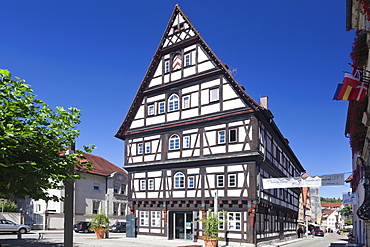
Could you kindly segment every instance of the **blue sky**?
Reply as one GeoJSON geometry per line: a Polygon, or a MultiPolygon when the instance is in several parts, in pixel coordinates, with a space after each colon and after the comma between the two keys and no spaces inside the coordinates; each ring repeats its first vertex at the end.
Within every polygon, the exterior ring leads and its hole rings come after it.
{"type": "MultiPolygon", "coordinates": [[[[236,80],[246,88],[246,92],[258,102],[261,96],[269,96],[269,106],[282,133],[288,139],[293,150],[307,172],[312,175],[324,175],[351,171],[351,153],[348,140],[344,135],[348,102],[332,100],[337,84],[343,79],[343,71],[349,71],[350,53],[355,31],[345,31],[345,1],[331,0],[298,1],[294,0],[276,1],[262,1],[240,0],[228,1],[170,0],[162,1],[146,0],[128,1],[106,0],[53,0],[6,0],[1,2],[2,10],[0,17],[2,29],[0,67],[8,69],[16,76],[26,79],[39,97],[51,106],[76,107],[82,110],[81,136],[77,141],[77,148],[91,143],[97,146],[93,153],[105,158],[118,166],[123,167],[123,141],[113,137],[123,120],[160,41],[175,4],[179,5],[218,57],[232,68],[237,69],[236,80]]],[[[348,191],[348,186],[321,187],[322,197],[341,197],[342,192],[348,191]]]]}

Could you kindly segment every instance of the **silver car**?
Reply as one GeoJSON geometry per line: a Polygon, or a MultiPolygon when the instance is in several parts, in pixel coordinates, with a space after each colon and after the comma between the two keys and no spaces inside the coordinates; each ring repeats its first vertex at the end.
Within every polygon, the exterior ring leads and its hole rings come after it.
{"type": "Polygon", "coordinates": [[[13,222],[9,220],[4,219],[0,219],[0,232],[18,232],[22,234],[26,233],[31,231],[31,228],[27,225],[20,225],[13,222]]]}

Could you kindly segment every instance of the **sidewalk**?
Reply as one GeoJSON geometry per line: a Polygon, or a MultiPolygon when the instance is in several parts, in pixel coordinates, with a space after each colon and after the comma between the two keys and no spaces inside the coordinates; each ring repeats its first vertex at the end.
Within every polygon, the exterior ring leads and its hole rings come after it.
{"type": "MultiPolygon", "coordinates": [[[[74,234],[74,247],[100,247],[104,246],[111,247],[116,246],[139,247],[167,247],[190,246],[204,246],[202,239],[195,242],[188,240],[169,240],[165,237],[161,237],[140,235],[136,238],[129,238],[125,237],[125,234],[110,234],[109,238],[105,239],[96,239],[94,234],[74,234]]],[[[8,235],[0,235],[0,247],[23,247],[27,246],[34,247],[43,247],[47,246],[54,247],[60,247],[64,246],[63,241],[63,234],[45,234],[43,239],[38,240],[38,234],[35,230],[32,234],[26,234],[22,235],[22,239],[18,239],[16,234],[8,235]]],[[[269,245],[263,245],[266,246],[282,246],[294,242],[304,240],[304,237],[299,239],[294,239],[284,242],[279,242],[269,245]]],[[[229,242],[228,247],[254,247],[254,245],[229,242]]],[[[224,241],[220,241],[219,246],[226,246],[224,241]]]]}

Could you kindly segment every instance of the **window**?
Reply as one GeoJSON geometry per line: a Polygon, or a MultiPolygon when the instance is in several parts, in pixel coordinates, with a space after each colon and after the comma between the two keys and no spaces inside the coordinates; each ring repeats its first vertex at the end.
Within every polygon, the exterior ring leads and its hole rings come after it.
{"type": "Polygon", "coordinates": [[[194,176],[189,176],[188,179],[188,188],[194,188],[195,187],[195,183],[194,176]]]}
{"type": "Polygon", "coordinates": [[[210,89],[209,94],[210,92],[210,102],[214,102],[219,100],[219,88],[213,88],[215,89],[210,89]]]}
{"type": "Polygon", "coordinates": [[[149,226],[149,212],[147,211],[140,211],[140,226],[149,226]]]}
{"type": "Polygon", "coordinates": [[[175,174],[174,179],[174,187],[177,188],[184,188],[185,177],[183,173],[181,172],[179,172],[175,174]]]}
{"type": "Polygon", "coordinates": [[[93,201],[93,208],[92,213],[94,214],[98,214],[99,209],[100,205],[100,201],[93,201]]]}
{"type": "Polygon", "coordinates": [[[220,212],[218,213],[219,221],[220,221],[219,224],[219,230],[224,230],[224,221],[225,223],[224,215],[220,212]]]}
{"type": "Polygon", "coordinates": [[[145,145],[145,153],[151,153],[151,143],[150,142],[146,142],[145,145]]]}
{"type": "Polygon", "coordinates": [[[217,175],[217,187],[224,187],[224,175],[217,175]]]}
{"type": "Polygon", "coordinates": [[[121,216],[125,216],[126,215],[125,211],[126,213],[126,204],[125,203],[121,203],[120,214],[121,216]]]}
{"type": "Polygon", "coordinates": [[[165,102],[163,101],[161,102],[159,102],[158,105],[158,114],[163,114],[165,111],[165,102]]]}
{"type": "Polygon", "coordinates": [[[150,104],[152,105],[148,105],[148,115],[154,115],[155,111],[155,109],[154,104],[150,104]]]}
{"type": "Polygon", "coordinates": [[[144,180],[140,180],[140,190],[146,190],[146,181],[144,180]]]}
{"type": "Polygon", "coordinates": [[[228,230],[240,230],[241,224],[241,213],[233,212],[229,212],[228,215],[228,230]]]}
{"type": "Polygon", "coordinates": [[[226,135],[225,130],[221,130],[223,131],[218,131],[218,144],[224,144],[226,141],[226,137],[225,139],[226,135]]]}
{"type": "Polygon", "coordinates": [[[178,135],[172,135],[169,140],[169,149],[171,150],[175,150],[180,148],[180,139],[178,135]]]}
{"type": "Polygon", "coordinates": [[[148,179],[148,189],[150,190],[154,190],[154,179],[148,179]]]}
{"type": "Polygon", "coordinates": [[[171,72],[170,71],[170,62],[169,61],[165,61],[165,73],[171,72]]]}
{"type": "Polygon", "coordinates": [[[95,191],[100,191],[100,183],[98,182],[94,182],[93,189],[95,191]]]}
{"type": "Polygon", "coordinates": [[[186,54],[185,57],[185,67],[186,67],[191,65],[191,58],[190,54],[186,54]]]}
{"type": "Polygon", "coordinates": [[[234,174],[230,174],[228,177],[228,186],[231,187],[235,187],[236,185],[236,175],[234,174]]]}
{"type": "Polygon", "coordinates": [[[160,227],[161,213],[160,211],[152,211],[151,214],[151,226],[158,227],[160,227]]]}
{"type": "Polygon", "coordinates": [[[168,103],[168,110],[171,111],[175,111],[179,109],[179,97],[175,94],[174,94],[170,96],[168,103]]]}
{"type": "Polygon", "coordinates": [[[119,203],[115,202],[113,204],[113,215],[117,216],[118,215],[119,203]]]}
{"type": "Polygon", "coordinates": [[[121,187],[121,194],[124,195],[126,194],[126,184],[122,184],[121,187]]]}
{"type": "Polygon", "coordinates": [[[189,148],[190,146],[190,136],[184,136],[183,139],[183,148],[189,148]]]}
{"type": "Polygon", "coordinates": [[[230,143],[238,141],[237,140],[237,130],[235,129],[230,129],[229,132],[229,141],[230,143]]]}
{"type": "Polygon", "coordinates": [[[143,154],[143,144],[141,143],[139,143],[137,147],[137,153],[139,154],[143,154]]]}
{"type": "Polygon", "coordinates": [[[119,192],[119,184],[116,184],[115,182],[114,187],[114,194],[118,194],[119,192]]]}
{"type": "Polygon", "coordinates": [[[185,109],[190,108],[190,95],[186,95],[188,96],[183,96],[182,104],[182,108],[185,109]]]}

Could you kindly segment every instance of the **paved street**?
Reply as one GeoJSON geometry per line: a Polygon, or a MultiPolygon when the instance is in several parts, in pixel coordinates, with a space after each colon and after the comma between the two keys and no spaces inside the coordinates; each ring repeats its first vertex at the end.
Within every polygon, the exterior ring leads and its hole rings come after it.
{"type": "MultiPolygon", "coordinates": [[[[74,233],[74,247],[98,247],[105,246],[110,247],[117,246],[140,247],[173,247],[190,245],[195,244],[203,245],[202,241],[195,243],[191,241],[179,240],[167,240],[166,238],[160,237],[140,236],[137,238],[126,238],[125,233],[109,233],[109,239],[96,239],[94,233],[74,233]]],[[[17,240],[17,234],[6,234],[0,233],[0,247],[25,247],[23,246],[38,247],[46,246],[55,247],[63,247],[63,234],[45,234],[43,240],[38,240],[38,233],[36,232],[26,234],[22,235],[22,240],[17,240]]],[[[329,247],[331,243],[337,243],[342,245],[336,245],[335,247],[343,246],[344,247],[347,242],[347,236],[341,236],[335,233],[325,235],[325,237],[306,238],[298,239],[281,243],[276,243],[267,246],[276,246],[299,247],[305,246],[310,247],[329,247]]],[[[228,246],[232,247],[235,246],[242,247],[247,245],[230,243],[228,246]]]]}

